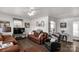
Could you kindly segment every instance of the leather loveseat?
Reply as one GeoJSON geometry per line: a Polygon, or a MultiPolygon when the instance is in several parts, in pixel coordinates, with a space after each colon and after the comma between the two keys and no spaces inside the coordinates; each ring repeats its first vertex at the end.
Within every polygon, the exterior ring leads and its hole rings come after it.
{"type": "Polygon", "coordinates": [[[33,41],[39,44],[43,44],[46,40],[48,36],[49,35],[45,32],[38,33],[35,31],[33,31],[33,33],[28,35],[28,38],[33,41]]]}
{"type": "Polygon", "coordinates": [[[0,52],[19,52],[20,50],[19,44],[18,46],[16,39],[15,41],[15,38],[10,35],[0,35],[0,41],[7,42],[13,42],[13,46],[12,46],[5,48],[0,48],[0,52]]]}

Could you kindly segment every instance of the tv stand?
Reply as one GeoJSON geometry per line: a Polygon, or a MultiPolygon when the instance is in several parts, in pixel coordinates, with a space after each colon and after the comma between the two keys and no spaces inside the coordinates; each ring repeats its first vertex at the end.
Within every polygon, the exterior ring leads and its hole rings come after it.
{"type": "Polygon", "coordinates": [[[13,36],[17,39],[22,39],[26,38],[26,34],[14,34],[13,36]]]}
{"type": "Polygon", "coordinates": [[[13,31],[13,36],[16,38],[22,38],[20,39],[25,38],[26,38],[25,28],[14,28],[13,31]]]}

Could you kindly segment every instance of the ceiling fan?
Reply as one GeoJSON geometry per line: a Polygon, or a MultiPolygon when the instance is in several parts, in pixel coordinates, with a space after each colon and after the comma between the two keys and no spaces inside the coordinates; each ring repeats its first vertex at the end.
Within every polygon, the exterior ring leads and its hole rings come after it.
{"type": "Polygon", "coordinates": [[[28,13],[29,16],[31,16],[35,15],[37,11],[34,7],[30,7],[28,13]]]}

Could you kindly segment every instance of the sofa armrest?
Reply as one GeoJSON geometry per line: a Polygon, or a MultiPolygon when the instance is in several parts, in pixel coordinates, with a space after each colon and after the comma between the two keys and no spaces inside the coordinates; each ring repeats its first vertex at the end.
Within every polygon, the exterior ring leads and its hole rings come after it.
{"type": "Polygon", "coordinates": [[[15,38],[11,37],[7,38],[4,40],[7,42],[13,42],[15,46],[16,43],[17,45],[18,43],[15,38]]]}

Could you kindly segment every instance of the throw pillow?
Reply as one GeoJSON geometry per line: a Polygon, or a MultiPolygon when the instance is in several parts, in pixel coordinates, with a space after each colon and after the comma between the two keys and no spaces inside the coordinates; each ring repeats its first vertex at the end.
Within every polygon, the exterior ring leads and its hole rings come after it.
{"type": "Polygon", "coordinates": [[[33,35],[35,33],[33,32],[29,32],[29,35],[33,35]]]}
{"type": "Polygon", "coordinates": [[[50,42],[55,42],[57,40],[55,38],[51,38],[50,42]]]}
{"type": "Polygon", "coordinates": [[[3,41],[0,41],[0,48],[1,50],[2,46],[3,41]]]}
{"type": "Polygon", "coordinates": [[[13,44],[12,42],[9,42],[7,43],[2,44],[2,48],[6,48],[14,45],[13,44]]]}
{"type": "Polygon", "coordinates": [[[2,45],[3,41],[0,41],[0,45],[2,45]]]}
{"type": "Polygon", "coordinates": [[[34,32],[31,32],[32,35],[34,35],[34,32]]]}
{"type": "Polygon", "coordinates": [[[39,39],[43,34],[44,33],[41,33],[38,38],[39,39]]]}
{"type": "Polygon", "coordinates": [[[50,41],[52,42],[56,42],[54,41],[58,40],[58,38],[54,36],[53,35],[50,41]]]}
{"type": "Polygon", "coordinates": [[[3,38],[0,34],[0,41],[3,41],[3,38]]]}

